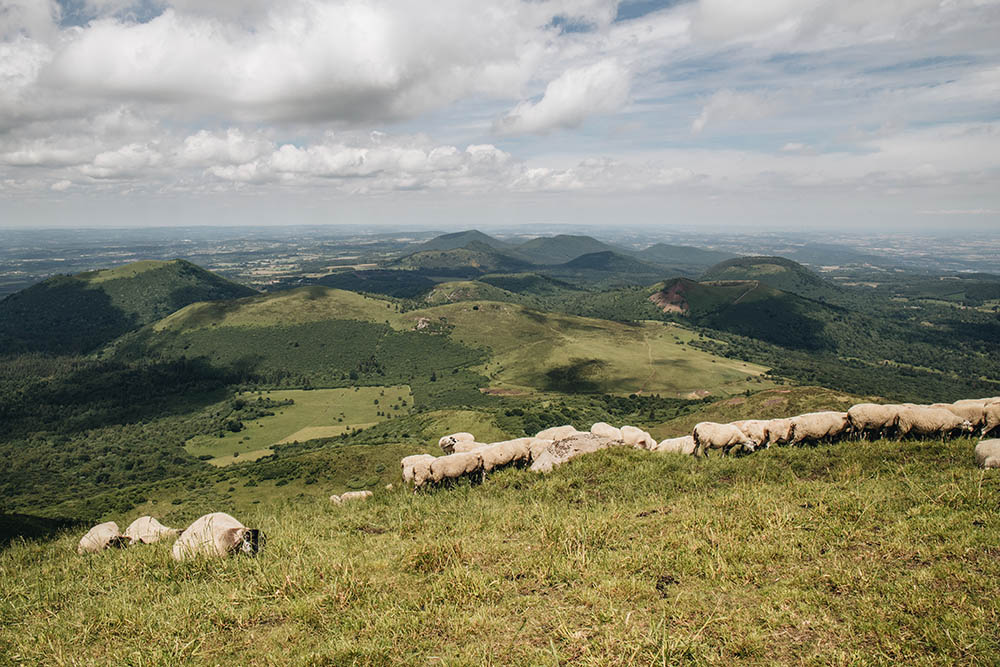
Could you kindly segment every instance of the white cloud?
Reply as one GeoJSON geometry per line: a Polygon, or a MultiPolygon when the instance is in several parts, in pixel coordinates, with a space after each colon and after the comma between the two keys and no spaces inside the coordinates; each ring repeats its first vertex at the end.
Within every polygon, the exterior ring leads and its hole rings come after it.
{"type": "Polygon", "coordinates": [[[627,69],[614,60],[603,60],[592,65],[570,69],[548,84],[541,99],[537,102],[523,101],[495,123],[495,130],[503,134],[544,133],[557,128],[573,128],[579,126],[588,116],[612,113],[621,109],[628,100],[630,85],[630,75],[627,69]]]}
{"type": "Polygon", "coordinates": [[[159,164],[162,157],[155,147],[133,143],[121,147],[115,150],[102,152],[95,157],[91,163],[80,168],[82,173],[93,178],[102,179],[134,178],[142,175],[144,171],[159,164]]]}
{"type": "Polygon", "coordinates": [[[762,94],[736,91],[725,89],[713,94],[706,103],[697,118],[692,122],[691,131],[696,134],[703,132],[708,126],[734,121],[756,120],[770,116],[780,109],[781,104],[774,96],[762,94]]]}

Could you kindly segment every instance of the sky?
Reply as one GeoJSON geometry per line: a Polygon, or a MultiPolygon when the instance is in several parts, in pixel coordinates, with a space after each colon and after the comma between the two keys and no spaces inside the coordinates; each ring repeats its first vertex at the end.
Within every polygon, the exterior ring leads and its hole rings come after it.
{"type": "Polygon", "coordinates": [[[745,229],[998,229],[1000,216],[1000,0],[269,0],[0,0],[0,227],[62,227],[251,224],[423,224],[433,228],[560,224],[659,226],[730,225],[745,229]]]}

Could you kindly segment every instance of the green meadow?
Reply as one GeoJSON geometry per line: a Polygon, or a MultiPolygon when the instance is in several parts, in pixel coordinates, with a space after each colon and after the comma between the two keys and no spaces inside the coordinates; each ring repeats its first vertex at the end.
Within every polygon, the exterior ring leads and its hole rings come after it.
{"type": "Polygon", "coordinates": [[[253,399],[262,396],[278,401],[293,400],[292,404],[274,408],[275,414],[246,422],[238,432],[223,431],[221,435],[199,435],[187,441],[185,448],[190,454],[200,457],[209,456],[208,462],[219,467],[245,461],[252,461],[273,453],[272,445],[334,437],[343,433],[368,427],[390,418],[407,414],[412,406],[412,396],[408,386],[390,387],[362,387],[335,389],[297,390],[277,390],[237,394],[237,398],[253,399]]]}
{"type": "Polygon", "coordinates": [[[406,314],[444,322],[453,327],[451,338],[467,346],[488,348],[493,354],[480,371],[491,379],[491,388],[518,391],[552,390],[569,392],[592,391],[621,394],[643,393],[677,397],[712,394],[731,395],[751,388],[755,391],[774,385],[760,377],[767,369],[761,366],[710,354],[688,345],[699,338],[698,334],[679,325],[657,322],[626,323],[535,311],[515,304],[491,302],[463,302],[406,314]]]}
{"type": "MultiPolygon", "coordinates": [[[[263,500],[238,516],[268,535],[267,547],[258,558],[174,563],[167,544],[77,556],[78,529],[46,542],[15,542],[0,554],[0,650],[8,662],[26,664],[360,664],[613,665],[714,664],[996,664],[1000,659],[1000,602],[995,589],[1000,570],[1000,478],[973,467],[970,439],[950,441],[847,443],[797,449],[773,448],[751,456],[706,459],[615,449],[583,457],[543,477],[515,468],[490,475],[486,481],[414,494],[398,485],[361,504],[334,506],[321,496],[334,488],[316,481],[317,495],[263,500]]],[[[167,517],[182,526],[203,510],[195,504],[167,517]]]]}

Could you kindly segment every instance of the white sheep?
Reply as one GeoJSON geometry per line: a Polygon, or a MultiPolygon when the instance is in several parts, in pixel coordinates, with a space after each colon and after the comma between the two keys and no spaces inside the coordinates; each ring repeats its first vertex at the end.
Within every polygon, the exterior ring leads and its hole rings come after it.
{"type": "Polygon", "coordinates": [[[649,450],[655,447],[657,443],[655,439],[647,432],[636,427],[630,426],[624,426],[620,428],[621,434],[621,440],[627,445],[637,448],[649,450]]]}
{"type": "Polygon", "coordinates": [[[113,520],[93,526],[80,540],[77,550],[78,554],[95,553],[110,548],[122,548],[128,546],[129,542],[126,537],[122,535],[117,524],[113,520]]]}
{"type": "Polygon", "coordinates": [[[198,556],[223,557],[239,553],[251,555],[255,554],[264,546],[265,538],[260,531],[248,528],[229,514],[218,512],[202,516],[185,529],[173,546],[172,557],[176,560],[180,561],[198,556]]]}
{"type": "Polygon", "coordinates": [[[888,430],[896,428],[898,421],[899,411],[902,406],[898,405],[883,405],[871,403],[863,403],[851,406],[847,411],[848,419],[853,431],[863,438],[868,435],[874,435],[884,438],[888,430]]]}
{"type": "Polygon", "coordinates": [[[724,454],[729,454],[733,449],[738,447],[753,452],[760,444],[747,436],[738,428],[730,424],[722,424],[711,422],[701,422],[696,424],[692,432],[692,436],[696,445],[695,456],[707,456],[708,449],[719,449],[724,454]]]}
{"type": "Polygon", "coordinates": [[[181,530],[166,527],[156,519],[150,516],[143,516],[133,521],[125,530],[124,536],[128,538],[130,545],[138,543],[151,544],[167,537],[175,537],[180,534],[181,530]]]}
{"type": "Polygon", "coordinates": [[[580,433],[575,427],[568,425],[562,425],[564,426],[552,427],[539,432],[534,436],[538,439],[547,439],[556,440],[556,441],[570,437],[580,433]]]}
{"type": "Polygon", "coordinates": [[[430,464],[434,461],[436,457],[426,454],[420,454],[404,457],[401,461],[401,469],[403,482],[412,483],[418,488],[428,481],[430,477],[430,464]]]}
{"type": "Polygon", "coordinates": [[[659,452],[689,455],[693,455],[697,446],[692,435],[688,435],[681,437],[666,439],[657,444],[653,451],[659,452]]]}
{"type": "Polygon", "coordinates": [[[847,412],[824,411],[820,412],[808,413],[791,418],[793,425],[793,437],[792,444],[798,445],[807,442],[817,442],[825,440],[834,440],[849,432],[850,425],[847,412]]]}
{"type": "Polygon", "coordinates": [[[475,437],[471,433],[465,432],[460,432],[444,436],[439,439],[439,446],[445,454],[450,454],[454,452],[454,449],[457,443],[465,441],[474,441],[475,437]]]}
{"type": "Polygon", "coordinates": [[[900,410],[898,425],[898,432],[900,439],[909,435],[924,436],[938,436],[946,438],[955,431],[971,433],[974,429],[971,423],[967,420],[946,409],[927,406],[905,405],[900,410]]]}
{"type": "Polygon", "coordinates": [[[976,446],[974,452],[976,462],[979,467],[984,468],[1000,468],[1000,439],[990,439],[980,441],[976,446]]]}
{"type": "Polygon", "coordinates": [[[479,451],[474,452],[456,453],[436,458],[430,465],[430,482],[439,483],[446,479],[454,479],[464,476],[482,472],[483,460],[479,451]]]}
{"type": "Polygon", "coordinates": [[[590,433],[613,440],[624,440],[622,430],[604,422],[597,422],[590,427],[590,433]]]}

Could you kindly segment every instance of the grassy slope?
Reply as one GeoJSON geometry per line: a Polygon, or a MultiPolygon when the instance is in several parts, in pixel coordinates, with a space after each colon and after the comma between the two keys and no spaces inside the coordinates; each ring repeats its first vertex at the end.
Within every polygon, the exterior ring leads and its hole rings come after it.
{"type": "Polygon", "coordinates": [[[584,375],[578,379],[594,384],[596,389],[613,393],[643,392],[677,396],[700,390],[726,394],[741,392],[749,386],[745,378],[764,372],[765,368],[707,354],[683,344],[697,336],[683,327],[657,323],[626,324],[530,310],[513,304],[467,302],[407,313],[411,317],[445,318],[455,327],[451,337],[466,345],[488,347],[495,353],[483,372],[493,380],[492,387],[548,389],[554,380],[548,374],[554,370],[572,374],[576,369],[584,375]]]}
{"type": "Polygon", "coordinates": [[[195,303],[157,322],[152,328],[156,331],[179,331],[186,332],[209,327],[249,327],[282,326],[331,320],[358,320],[370,322],[399,322],[393,304],[387,300],[320,286],[310,286],[287,291],[225,302],[195,303]]]}
{"type": "MultiPolygon", "coordinates": [[[[369,427],[390,417],[406,414],[410,408],[399,405],[401,400],[412,406],[412,397],[408,387],[357,387],[349,389],[285,390],[267,391],[262,394],[276,401],[293,400],[295,404],[274,408],[275,415],[265,416],[244,424],[244,429],[238,432],[225,432],[222,438],[208,434],[194,437],[185,444],[185,449],[194,456],[210,455],[216,457],[208,461],[214,465],[225,465],[258,458],[271,454],[271,444],[296,441],[303,442],[313,439],[332,437],[356,428],[369,427]],[[238,452],[240,457],[232,456],[238,452]]],[[[241,395],[250,400],[257,396],[255,391],[241,395]]]]}
{"type": "Polygon", "coordinates": [[[997,597],[1000,477],[973,468],[970,440],[950,442],[854,443],[803,449],[774,449],[746,458],[708,460],[621,450],[586,456],[542,478],[517,469],[497,473],[481,486],[413,495],[401,489],[380,492],[367,504],[337,507],[319,498],[261,504],[239,517],[269,534],[268,546],[261,558],[175,564],[166,545],[79,557],[73,553],[79,530],[51,542],[15,544],[0,554],[0,653],[15,662],[232,662],[304,664],[396,663],[640,665],[690,663],[996,663],[1000,658],[995,629],[1000,620],[1000,601],[997,597]]]}

